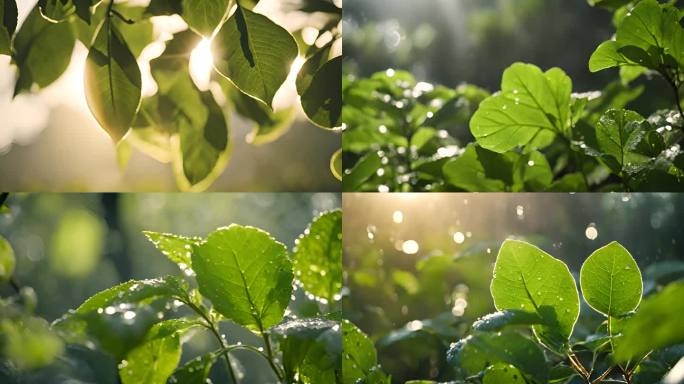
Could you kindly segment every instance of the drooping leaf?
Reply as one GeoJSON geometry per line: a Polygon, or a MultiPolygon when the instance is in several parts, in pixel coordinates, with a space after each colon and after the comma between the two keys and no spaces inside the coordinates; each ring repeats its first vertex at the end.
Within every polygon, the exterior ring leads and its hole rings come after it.
{"type": "Polygon", "coordinates": [[[539,339],[550,348],[557,351],[564,351],[579,314],[579,297],[575,282],[566,265],[542,250],[526,242],[515,240],[506,240],[501,247],[498,254],[491,286],[491,291],[496,310],[516,310],[534,313],[542,319],[541,324],[532,327],[539,339]]]}
{"type": "Polygon", "coordinates": [[[271,106],[275,94],[288,76],[291,65],[298,53],[297,45],[294,39],[287,31],[264,16],[238,6],[234,13],[219,30],[212,42],[212,48],[214,52],[216,70],[231,81],[243,92],[271,106]]]}
{"type": "Polygon", "coordinates": [[[159,90],[160,100],[165,100],[165,105],[158,105],[159,117],[164,116],[156,124],[173,127],[173,131],[179,134],[180,141],[179,172],[191,187],[206,185],[214,179],[225,164],[231,148],[228,123],[221,109],[209,91],[200,91],[194,83],[189,72],[188,61],[191,52],[200,39],[191,32],[185,31],[174,35],[174,39],[168,44],[164,53],[150,64],[153,76],[160,86],[159,90]]]}
{"type": "MultiPolygon", "coordinates": [[[[314,54],[307,58],[297,75],[296,83],[297,91],[300,96],[303,96],[306,91],[310,86],[315,74],[322,66],[328,62],[332,45],[330,43],[319,49],[314,52],[314,54]]],[[[340,75],[340,84],[341,82],[341,73],[340,75]]]]}
{"type": "Polygon", "coordinates": [[[256,228],[232,224],[228,227],[216,230],[210,234],[204,243],[198,247],[192,256],[192,263],[200,292],[213,303],[214,309],[227,318],[252,330],[262,332],[280,321],[290,300],[293,279],[292,266],[285,246],[274,239],[267,233],[256,228]]]}
{"type": "Polygon", "coordinates": [[[293,253],[293,265],[296,278],[302,283],[304,289],[318,297],[326,299],[332,304],[334,296],[339,293],[342,287],[342,213],[340,209],[322,214],[312,222],[301,236],[297,240],[293,253]]]}
{"type": "Polygon", "coordinates": [[[295,382],[297,377],[300,382],[313,384],[320,383],[336,383],[341,379],[342,337],[339,322],[317,318],[307,318],[287,321],[273,328],[273,333],[280,341],[280,348],[282,352],[286,378],[290,382],[295,382]]]}
{"type": "Polygon", "coordinates": [[[587,303],[593,308],[607,316],[620,317],[634,310],[639,304],[643,290],[642,277],[637,264],[629,252],[623,246],[616,242],[611,243],[597,250],[583,263],[580,274],[580,283],[583,295],[587,303]]]}
{"type": "Polygon", "coordinates": [[[214,353],[207,353],[191,360],[177,369],[169,379],[169,383],[188,384],[203,384],[207,383],[207,379],[214,363],[216,362],[218,355],[214,353]]]}
{"type": "Polygon", "coordinates": [[[180,334],[182,330],[175,332],[160,334],[160,330],[167,326],[169,322],[178,322],[175,320],[169,320],[157,324],[151,328],[142,344],[133,349],[127,354],[126,359],[119,364],[119,374],[123,384],[145,383],[154,384],[165,384],[178,365],[181,355],[180,334]]]}
{"type": "Polygon", "coordinates": [[[196,237],[187,237],[166,233],[161,233],[149,231],[143,231],[144,235],[151,241],[153,245],[173,262],[177,264],[181,269],[192,268],[191,258],[193,246],[198,245],[203,239],[196,237]]]}
{"type": "Polygon", "coordinates": [[[341,85],[342,63],[342,56],[338,56],[324,64],[321,67],[315,74],[301,97],[302,106],[309,119],[317,125],[324,128],[334,128],[340,125],[341,112],[342,106],[341,85]]]}
{"type": "Polygon", "coordinates": [[[478,143],[485,149],[501,153],[520,146],[525,146],[539,139],[540,135],[552,136],[558,134],[567,134],[570,128],[570,99],[572,83],[569,77],[560,69],[554,68],[546,72],[531,64],[515,63],[504,71],[500,92],[489,97],[482,102],[470,121],[470,128],[478,143]]]}
{"type": "MultiPolygon", "coordinates": [[[[342,364],[342,375],[344,384],[352,384],[368,382],[369,384],[375,381],[363,381],[373,374],[373,370],[377,364],[377,353],[372,341],[358,328],[353,324],[347,320],[342,320],[342,349],[343,353],[342,364]]],[[[385,376],[380,373],[374,373],[380,376],[385,376]]]]}
{"type": "Polygon", "coordinates": [[[228,12],[229,0],[181,0],[182,6],[182,16],[189,26],[199,34],[207,37],[211,37],[214,31],[219,25],[228,12]]]}
{"type": "Polygon", "coordinates": [[[92,16],[90,7],[96,3],[96,0],[72,0],[75,8],[75,11],[79,18],[90,25],[92,16]]]}
{"type": "Polygon", "coordinates": [[[31,90],[34,84],[39,88],[44,88],[51,84],[61,76],[69,65],[75,43],[75,38],[68,23],[52,23],[44,19],[41,15],[38,7],[34,7],[16,34],[13,41],[14,51],[13,58],[18,66],[19,74],[14,91],[15,95],[31,90]],[[46,65],[49,61],[50,65],[46,65]]]}
{"type": "Polygon", "coordinates": [[[85,78],[85,93],[89,108],[98,122],[116,143],[121,140],[133,123],[140,103],[141,95],[141,74],[135,58],[115,26],[110,22],[106,21],[100,29],[90,50],[86,61],[85,78]]]}
{"type": "Polygon", "coordinates": [[[2,22],[0,25],[0,54],[10,55],[12,54],[11,41],[17,26],[18,10],[15,0],[0,0],[0,21],[2,22]]]}
{"type": "Polygon", "coordinates": [[[13,274],[16,262],[15,255],[13,249],[11,245],[4,237],[0,236],[0,282],[4,282],[9,280],[13,274]]]}
{"type": "Polygon", "coordinates": [[[121,20],[117,17],[113,18],[113,22],[121,36],[130,50],[134,57],[138,58],[143,50],[150,44],[155,41],[154,26],[149,18],[144,17],[145,7],[135,6],[129,6],[125,4],[116,5],[116,10],[126,18],[134,22],[129,24],[121,20]]]}
{"type": "Polygon", "coordinates": [[[447,356],[449,363],[464,370],[469,376],[478,374],[483,371],[489,366],[496,363],[510,364],[538,383],[546,383],[548,372],[543,352],[535,342],[515,332],[501,332],[499,333],[477,333],[460,340],[449,349],[447,356]]]}
{"type": "Polygon", "coordinates": [[[684,283],[678,282],[669,285],[662,291],[643,300],[637,313],[626,321],[622,329],[622,336],[616,339],[614,355],[617,361],[626,361],[635,357],[642,356],[652,350],[656,350],[669,346],[684,343],[684,329],[681,325],[681,299],[684,294],[684,283]]]}

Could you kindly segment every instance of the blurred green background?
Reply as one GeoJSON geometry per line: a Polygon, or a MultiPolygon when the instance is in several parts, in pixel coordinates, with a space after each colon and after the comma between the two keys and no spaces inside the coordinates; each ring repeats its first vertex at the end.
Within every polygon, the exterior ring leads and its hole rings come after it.
{"type": "MultiPolygon", "coordinates": [[[[156,249],[140,231],[147,230],[202,237],[217,228],[235,223],[263,228],[291,249],[295,240],[321,212],[340,207],[340,195],[327,193],[307,194],[232,194],[214,193],[192,194],[12,194],[9,199],[10,213],[0,214],[0,232],[13,246],[17,259],[15,278],[19,285],[33,287],[38,297],[36,315],[52,321],[79,305],[94,293],[130,279],[144,279],[179,273],[178,268],[156,249]]],[[[271,380],[270,371],[264,360],[248,352],[235,352],[244,367],[245,383],[262,383],[271,380]]],[[[215,341],[210,334],[199,332],[184,347],[182,362],[206,351],[216,349],[215,341]]],[[[254,334],[225,321],[222,328],[231,344],[239,341],[259,346],[262,342],[254,334]]],[[[319,308],[298,288],[290,308],[294,315],[309,316],[319,308]]],[[[28,375],[28,382],[64,382],[66,372],[50,368],[28,375]]],[[[105,376],[114,372],[117,362],[104,355],[93,374],[106,382],[116,379],[116,375],[105,376]]],[[[222,364],[216,364],[212,373],[217,382],[226,382],[222,364]]],[[[0,295],[7,297],[14,293],[8,283],[0,286],[0,295]]],[[[90,369],[77,363],[75,368],[82,371],[90,369]]],[[[67,358],[75,359],[73,352],[67,358]]]]}
{"type": "MultiPolygon", "coordinates": [[[[505,68],[518,61],[533,63],[545,70],[551,67],[560,67],[572,77],[575,93],[599,90],[612,80],[617,79],[618,71],[614,70],[593,74],[588,71],[588,58],[600,43],[610,38],[615,31],[609,11],[589,6],[586,0],[454,0],[347,0],[344,5],[345,22],[344,31],[345,72],[363,77],[388,68],[403,69],[412,72],[418,80],[454,87],[463,82],[473,83],[492,91],[500,89],[501,74],[505,68]]],[[[647,84],[645,92],[631,107],[639,112],[649,114],[655,110],[670,107],[672,102],[664,81],[655,75],[652,79],[641,79],[633,85],[647,84]]]]}
{"type": "MultiPolygon", "coordinates": [[[[410,194],[344,194],[344,254],[346,295],[343,309],[345,317],[355,323],[375,341],[380,363],[397,384],[412,379],[453,380],[451,369],[446,365],[446,348],[465,335],[475,319],[494,310],[489,288],[494,263],[500,244],[508,237],[524,238],[567,263],[577,280],[581,263],[595,250],[612,241],[618,241],[628,249],[638,262],[645,280],[644,291],[646,295],[684,274],[684,228],[680,225],[684,209],[684,194],[410,194]]],[[[574,335],[581,338],[592,332],[602,319],[583,303],[582,313],[574,335]]]]}

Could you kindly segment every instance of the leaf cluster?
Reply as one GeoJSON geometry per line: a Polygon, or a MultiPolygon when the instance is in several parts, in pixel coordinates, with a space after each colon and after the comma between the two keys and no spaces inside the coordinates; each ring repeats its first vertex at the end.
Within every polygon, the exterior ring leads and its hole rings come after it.
{"type": "Polygon", "coordinates": [[[683,187],[684,157],[680,148],[684,127],[680,98],[683,70],[684,30],[680,22],[680,10],[670,3],[662,4],[655,0],[645,0],[634,3],[594,2],[615,7],[617,31],[614,39],[600,45],[588,61],[591,72],[620,66],[620,78],[599,91],[573,94],[572,81],[562,69],[554,68],[544,71],[532,64],[514,63],[503,72],[500,90],[492,95],[474,86],[464,84],[454,89],[416,82],[409,73],[389,70],[366,79],[346,78],[343,88],[345,107],[343,119],[347,127],[343,140],[345,160],[344,190],[373,191],[617,191],[680,191],[683,187]],[[672,109],[657,111],[646,117],[625,107],[643,93],[644,87],[631,85],[638,76],[656,74],[667,83],[673,98],[672,109]]]}

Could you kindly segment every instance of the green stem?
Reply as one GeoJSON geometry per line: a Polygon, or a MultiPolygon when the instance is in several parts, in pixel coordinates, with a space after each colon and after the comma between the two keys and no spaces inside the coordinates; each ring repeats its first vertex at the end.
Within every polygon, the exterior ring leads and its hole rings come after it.
{"type": "Polygon", "coordinates": [[[225,360],[227,367],[229,373],[233,383],[237,384],[238,382],[230,360],[228,350],[226,350],[227,345],[224,340],[221,336],[217,328],[215,323],[199,308],[193,303],[189,302],[190,301],[180,300],[187,305],[203,318],[207,323],[206,327],[208,328],[215,337],[219,343],[223,351],[222,354],[225,360]]]}
{"type": "Polygon", "coordinates": [[[264,332],[263,328],[260,322],[258,324],[261,335],[264,341],[266,352],[267,352],[268,362],[274,372],[278,378],[280,382],[284,381],[283,375],[275,364],[273,351],[271,346],[268,333],[264,332]]]}

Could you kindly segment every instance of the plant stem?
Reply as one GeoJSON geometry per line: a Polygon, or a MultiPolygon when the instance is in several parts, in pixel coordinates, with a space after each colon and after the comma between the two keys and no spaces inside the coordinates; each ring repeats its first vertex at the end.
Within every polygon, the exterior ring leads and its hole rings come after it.
{"type": "Polygon", "coordinates": [[[268,333],[264,331],[260,321],[258,323],[260,333],[264,341],[265,347],[267,353],[268,359],[267,359],[271,367],[278,378],[280,382],[283,382],[284,378],[280,371],[275,364],[274,360],[274,356],[270,342],[268,333]]]}
{"type": "Polygon", "coordinates": [[[187,305],[202,317],[207,323],[207,329],[209,329],[215,337],[219,343],[223,351],[222,354],[225,360],[227,367],[229,373],[233,383],[237,384],[238,382],[231,363],[228,351],[226,348],[227,346],[224,340],[221,336],[217,328],[215,323],[199,308],[194,304],[188,301],[180,300],[187,305]]]}
{"type": "Polygon", "coordinates": [[[626,371],[619,365],[617,366],[621,373],[627,384],[631,384],[631,373],[630,373],[626,371]]]}
{"type": "MultiPolygon", "coordinates": [[[[669,76],[666,72],[660,70],[660,73],[666,81],[670,86],[674,94],[676,104],[681,118],[684,122],[684,112],[681,105],[681,98],[679,94],[679,89],[682,84],[678,84],[679,79],[674,79],[669,76]]],[[[681,129],[684,130],[684,126],[680,126],[681,129]]]]}
{"type": "Polygon", "coordinates": [[[573,368],[574,369],[582,376],[587,383],[591,384],[590,378],[590,374],[582,364],[572,352],[568,352],[567,356],[573,368]]]}
{"type": "Polygon", "coordinates": [[[601,383],[612,371],[615,368],[611,366],[602,374],[596,379],[591,382],[593,384],[601,383]]]}

